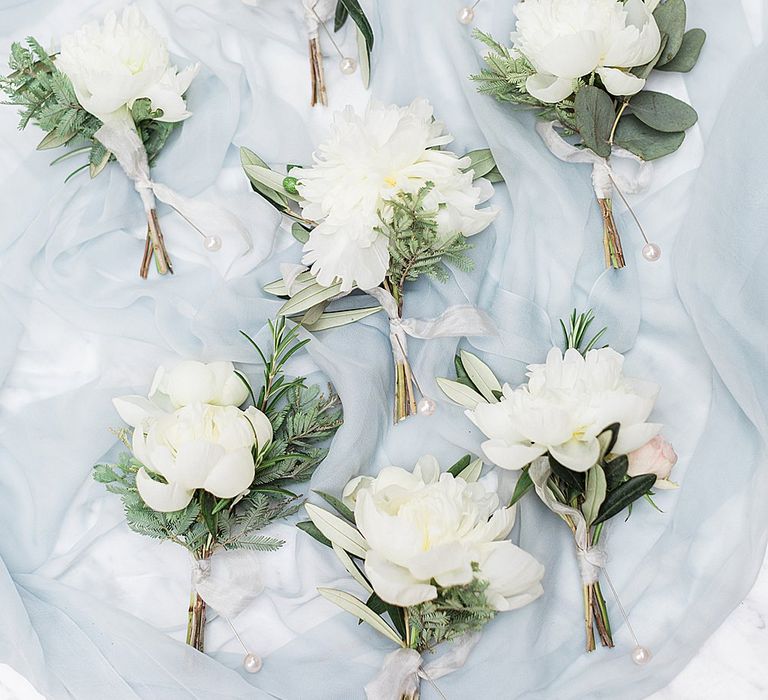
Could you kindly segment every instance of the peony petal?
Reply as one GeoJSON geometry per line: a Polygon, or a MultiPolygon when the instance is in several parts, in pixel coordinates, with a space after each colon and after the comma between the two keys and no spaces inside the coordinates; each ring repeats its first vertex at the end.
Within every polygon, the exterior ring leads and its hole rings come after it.
{"type": "Polygon", "coordinates": [[[439,463],[435,457],[431,455],[425,455],[418,460],[414,469],[413,474],[425,484],[437,483],[439,481],[441,472],[439,463]]]}
{"type": "Polygon", "coordinates": [[[544,592],[541,583],[545,571],[543,565],[531,555],[508,541],[485,544],[480,550],[479,576],[490,583],[485,595],[496,610],[505,611],[523,607],[537,598],[544,592]]]}
{"type": "Polygon", "coordinates": [[[407,569],[396,565],[380,555],[374,550],[369,550],[365,560],[365,570],[368,578],[377,595],[387,603],[403,607],[413,606],[435,598],[437,594],[437,588],[427,582],[418,581],[407,569]]]}
{"type": "Polygon", "coordinates": [[[254,407],[249,407],[243,412],[253,427],[255,434],[257,448],[260,451],[267,447],[271,442],[273,437],[273,428],[271,423],[265,414],[254,407]]]}
{"type": "Polygon", "coordinates": [[[152,509],[159,512],[173,512],[185,508],[191,500],[195,491],[186,489],[177,483],[164,484],[151,478],[144,468],[140,468],[136,474],[136,485],[140,495],[146,504],[152,509]]]}
{"type": "Polygon", "coordinates": [[[173,478],[185,487],[191,489],[204,488],[208,478],[216,464],[225,456],[225,449],[220,445],[206,440],[200,439],[183,443],[178,449],[175,460],[176,470],[173,478]]]}
{"type": "Polygon", "coordinates": [[[255,468],[251,451],[244,448],[226,453],[213,466],[203,485],[205,490],[220,498],[233,498],[250,487],[254,478],[255,468]]]}
{"type": "Polygon", "coordinates": [[[596,32],[589,30],[585,30],[570,34],[558,36],[543,48],[537,55],[537,68],[554,76],[573,79],[582,77],[591,73],[599,63],[602,50],[600,38],[596,32]]]}
{"type": "Polygon", "coordinates": [[[516,470],[521,469],[538,457],[542,456],[547,450],[546,446],[519,443],[517,444],[509,444],[503,440],[498,439],[494,439],[482,443],[482,450],[491,462],[504,469],[516,470]]]}
{"type": "Polygon", "coordinates": [[[624,96],[633,95],[640,91],[644,86],[646,81],[628,72],[615,68],[600,67],[596,71],[600,77],[607,91],[613,95],[624,96]]]}
{"type": "Polygon", "coordinates": [[[574,471],[580,472],[584,472],[590,469],[598,460],[600,456],[600,445],[597,439],[592,439],[587,441],[575,439],[571,440],[558,446],[550,446],[549,451],[552,457],[564,466],[574,471]]]}
{"type": "Polygon", "coordinates": [[[574,87],[574,80],[555,76],[543,73],[537,73],[527,78],[526,83],[526,91],[534,97],[544,103],[549,104],[553,104],[561,101],[573,93],[574,87]]]}
{"type": "Polygon", "coordinates": [[[363,475],[354,478],[344,487],[342,495],[342,502],[351,509],[354,510],[358,494],[361,490],[369,487],[374,480],[372,477],[363,475]]]}
{"type": "Polygon", "coordinates": [[[169,396],[174,406],[178,408],[198,403],[211,403],[217,393],[214,374],[205,363],[194,361],[182,361],[170,370],[162,383],[163,389],[169,396]]]}
{"type": "Polygon", "coordinates": [[[663,425],[656,423],[640,423],[633,425],[621,425],[619,431],[618,439],[612,450],[613,454],[620,455],[627,454],[641,447],[647,443],[661,431],[663,425]]]}
{"type": "Polygon", "coordinates": [[[419,553],[407,562],[407,567],[410,572],[417,580],[428,581],[435,579],[439,586],[466,585],[473,579],[472,563],[470,554],[461,542],[457,541],[440,545],[419,553]]]}
{"type": "Polygon", "coordinates": [[[147,424],[150,419],[158,417],[164,412],[151,401],[144,397],[136,395],[128,395],[120,397],[113,398],[113,405],[123,421],[133,427],[143,431],[147,430],[147,424]]]}

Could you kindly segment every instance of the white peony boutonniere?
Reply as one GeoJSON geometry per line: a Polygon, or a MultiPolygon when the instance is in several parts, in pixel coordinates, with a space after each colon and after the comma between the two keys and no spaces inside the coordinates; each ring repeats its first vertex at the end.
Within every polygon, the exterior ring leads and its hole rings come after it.
{"type": "MultiPolygon", "coordinates": [[[[478,82],[480,91],[508,103],[536,108],[541,120],[535,128],[551,152],[562,161],[592,165],[592,184],[602,214],[605,261],[607,267],[625,267],[624,253],[614,219],[612,199],[614,190],[629,208],[625,195],[639,192],[649,185],[651,174],[648,162],[675,152],[683,142],[686,131],[697,122],[697,113],[691,106],[667,94],[644,89],[652,70],[688,72],[695,66],[706,37],[703,29],[686,30],[686,9],[685,0],[525,0],[515,6],[516,24],[510,49],[480,31],[475,35],[489,47],[484,70],[471,77],[478,82]],[[637,171],[629,176],[613,170],[611,158],[634,161],[637,171]]],[[[660,247],[649,241],[635,216],[645,241],[642,256],[651,263],[661,257],[660,247]]]]}
{"type": "MultiPolygon", "coordinates": [[[[607,576],[601,538],[606,521],[629,509],[642,497],[654,505],[652,488],[676,488],[669,476],[677,457],[671,445],[658,435],[662,425],[648,422],[659,390],[658,385],[624,376],[622,368],[624,357],[608,347],[594,349],[605,328],[587,342],[586,333],[593,319],[591,312],[578,315],[573,311],[568,329],[563,323],[567,350],[551,349],[544,365],[529,365],[528,382],[516,388],[501,384],[490,368],[474,355],[463,351],[456,357],[457,381],[439,378],[438,383],[449,398],[466,408],[466,415],[488,438],[481,446],[487,458],[501,468],[522,471],[511,503],[515,503],[532,488],[548,508],[564,520],[573,533],[583,585],[584,613],[587,652],[595,649],[595,630],[604,646],[614,645],[599,578],[607,576]]],[[[650,652],[638,644],[632,655],[638,664],[650,660],[650,652]]]]}
{"type": "MultiPolygon", "coordinates": [[[[492,183],[502,180],[489,149],[474,151],[462,157],[445,148],[453,140],[443,124],[434,117],[431,104],[419,98],[406,107],[371,105],[362,116],[349,107],[335,116],[329,137],[318,146],[312,166],[291,168],[286,176],[276,173],[251,151],[241,149],[242,163],[254,189],[281,212],[294,219],[293,235],[303,243],[303,263],[311,269],[289,268],[281,280],[266,286],[268,292],[290,297],[279,313],[302,318],[302,323],[311,330],[321,330],[358,320],[383,308],[390,320],[390,337],[395,364],[395,421],[401,420],[417,411],[413,376],[407,356],[407,336],[426,338],[453,335],[483,335],[493,331],[488,319],[470,306],[452,307],[436,320],[402,319],[406,284],[426,274],[440,281],[447,279],[446,264],[466,270],[472,268],[468,239],[485,229],[495,218],[497,210],[483,206],[493,194],[492,183]],[[345,311],[324,311],[331,301],[359,290],[373,296],[381,306],[345,311]]],[[[434,410],[433,402],[425,397],[421,400],[424,414],[434,410]]]]}
{"type": "MultiPolygon", "coordinates": [[[[306,387],[302,377],[290,378],[285,374],[285,362],[308,341],[296,341],[297,328],[287,331],[284,319],[270,325],[272,336],[271,354],[261,355],[265,363],[263,385],[257,394],[243,375],[230,362],[182,362],[174,367],[158,369],[148,396],[132,395],[114,398],[115,409],[133,431],[119,430],[118,435],[132,452],[115,463],[96,465],[93,477],[122,498],[128,526],[140,534],[173,542],[188,549],[193,558],[193,588],[187,632],[187,643],[202,651],[207,604],[227,619],[236,616],[259,591],[253,567],[243,568],[246,562],[213,555],[224,550],[272,551],[282,546],[282,541],[258,532],[273,522],[297,511],[301,497],[285,488],[288,483],[307,480],[328,451],[323,447],[342,423],[337,395],[323,396],[317,387],[306,387]]],[[[249,653],[245,660],[246,671],[258,671],[261,661],[249,653]]]]}
{"type": "Polygon", "coordinates": [[[197,63],[180,71],[171,63],[166,43],[136,6],[130,5],[119,15],[110,12],[101,23],[89,24],[61,39],[61,52],[50,54],[34,39],[28,39],[28,48],[17,43],[12,45],[10,62],[11,74],[0,79],[0,88],[8,97],[8,103],[21,108],[20,129],[32,122],[47,133],[38,146],[39,150],[63,147],[69,149],[53,163],[87,153],[87,161],[66,179],[87,168],[93,179],[112,161],[116,161],[133,182],[144,206],[147,219],[147,235],[140,273],[146,279],[153,256],[159,274],[173,272],[156,212],[156,198],[172,207],[203,237],[205,248],[213,253],[221,248],[223,238],[234,238],[240,248],[251,240],[241,222],[230,213],[210,204],[188,200],[167,187],[150,179],[150,168],[175,128],[190,116],[184,95],[200,69],[197,63]]]}
{"type": "Polygon", "coordinates": [[[366,602],[344,591],[322,588],[320,594],[367,623],[401,647],[386,658],[382,671],[365,689],[369,700],[417,698],[420,677],[433,681],[463,665],[482,629],[497,613],[518,609],[537,599],[542,593],[543,566],[533,557],[506,539],[515,522],[515,507],[500,508],[498,496],[477,482],[483,464],[467,456],[443,474],[434,456],[421,457],[412,472],[398,467],[386,467],[375,477],[356,477],[345,487],[341,501],[326,494],[320,494],[340,515],[307,503],[306,507],[311,520],[298,525],[325,545],[332,547],[351,576],[369,595],[366,602]],[[445,642],[452,645],[434,666],[424,662],[423,656],[445,642]]]}

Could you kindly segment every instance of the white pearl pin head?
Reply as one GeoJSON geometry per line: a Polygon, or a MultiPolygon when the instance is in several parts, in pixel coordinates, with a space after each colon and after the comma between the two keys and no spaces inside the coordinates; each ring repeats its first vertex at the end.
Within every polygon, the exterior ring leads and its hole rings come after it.
{"type": "Polygon", "coordinates": [[[343,57],[340,62],[340,68],[341,72],[347,75],[351,75],[356,71],[357,65],[356,61],[352,58],[348,57],[343,57]]]}
{"type": "Polygon", "coordinates": [[[646,243],[642,249],[642,254],[645,259],[650,262],[655,262],[659,260],[661,256],[661,248],[657,244],[653,243],[646,243]]]}
{"type": "Polygon", "coordinates": [[[243,666],[245,670],[249,673],[256,673],[260,671],[263,665],[262,659],[258,656],[252,653],[248,653],[244,658],[243,662],[243,666]]]}
{"type": "Polygon", "coordinates": [[[423,397],[417,404],[417,411],[419,415],[430,416],[435,413],[436,407],[436,402],[432,399],[427,397],[423,397]]]}
{"type": "Polygon", "coordinates": [[[648,664],[652,658],[652,654],[650,650],[645,647],[638,646],[633,649],[631,656],[632,660],[635,664],[640,666],[648,664]]]}
{"type": "Polygon", "coordinates": [[[211,252],[215,252],[221,249],[222,244],[221,237],[214,235],[206,236],[204,240],[204,246],[207,251],[211,252]]]}
{"type": "Polygon", "coordinates": [[[472,23],[474,19],[475,13],[473,8],[469,6],[460,9],[457,15],[457,19],[461,24],[468,25],[472,23]]]}

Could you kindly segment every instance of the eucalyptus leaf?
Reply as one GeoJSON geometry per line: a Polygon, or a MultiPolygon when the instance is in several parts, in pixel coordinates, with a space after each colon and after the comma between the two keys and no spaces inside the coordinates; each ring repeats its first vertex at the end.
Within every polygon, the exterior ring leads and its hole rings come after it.
{"type": "Polygon", "coordinates": [[[706,32],[699,28],[694,28],[684,33],[680,48],[674,57],[663,65],[656,67],[660,70],[666,71],[689,72],[696,65],[701,51],[706,39],[706,32]]]}
{"type": "Polygon", "coordinates": [[[474,171],[473,179],[484,177],[496,167],[495,160],[490,149],[485,148],[472,151],[465,154],[464,158],[470,158],[470,165],[464,169],[464,172],[474,171]]]}
{"type": "Polygon", "coordinates": [[[667,37],[666,46],[656,65],[657,68],[665,65],[675,57],[682,45],[686,22],[686,6],[684,0],[666,0],[657,6],[653,13],[660,32],[667,37]]]}
{"type": "Polygon", "coordinates": [[[310,232],[299,223],[298,222],[294,222],[291,229],[291,232],[294,238],[299,242],[303,244],[309,240],[310,232]]]}
{"type": "Polygon", "coordinates": [[[622,117],[617,127],[614,138],[614,143],[628,150],[647,162],[667,155],[676,151],[684,141],[685,132],[662,132],[652,128],[642,122],[635,116],[631,114],[622,117]]]}
{"type": "Polygon", "coordinates": [[[403,647],[404,643],[402,639],[393,628],[388,625],[382,618],[369,608],[360,600],[347,592],[328,588],[318,588],[318,592],[325,598],[346,611],[351,613],[368,624],[374,629],[388,638],[399,646],[403,647]]]}
{"type": "Polygon", "coordinates": [[[574,106],[577,129],[585,145],[601,157],[606,158],[610,156],[611,152],[610,136],[615,116],[614,104],[607,92],[595,86],[585,85],[576,94],[574,106]]]}
{"type": "Polygon", "coordinates": [[[304,327],[311,332],[321,331],[339,327],[356,322],[381,311],[382,306],[376,306],[350,310],[331,312],[325,312],[313,324],[304,324],[304,327]]]}
{"type": "Polygon", "coordinates": [[[668,94],[648,90],[644,90],[634,96],[630,104],[631,113],[635,115],[639,120],[648,126],[659,131],[668,133],[684,131],[693,126],[698,118],[696,111],[689,105],[668,94]]]}
{"type": "Polygon", "coordinates": [[[352,527],[349,523],[337,516],[312,504],[305,504],[305,508],[312,521],[324,536],[353,555],[364,559],[368,546],[365,540],[356,528],[352,527]]]}
{"type": "MultiPolygon", "coordinates": [[[[665,50],[668,39],[667,35],[662,35],[659,48],[655,56],[647,63],[641,66],[637,66],[631,69],[631,72],[638,77],[642,79],[647,79],[653,69],[656,68],[658,62],[665,50]]],[[[624,98],[628,101],[631,96],[624,98]]]]}
{"type": "Polygon", "coordinates": [[[489,403],[483,396],[464,384],[444,378],[437,377],[436,382],[445,395],[451,400],[460,405],[473,410],[481,403],[489,403]]]}
{"type": "Polygon", "coordinates": [[[647,474],[629,478],[613,491],[608,494],[603,503],[598,516],[593,522],[594,525],[606,521],[619,513],[650,491],[656,480],[655,474],[647,474]]]}
{"type": "Polygon", "coordinates": [[[517,482],[511,499],[509,505],[511,506],[517,503],[533,486],[532,480],[529,474],[529,471],[526,467],[522,472],[517,482]]]}
{"type": "Polygon", "coordinates": [[[496,166],[485,175],[485,180],[486,179],[493,184],[504,182],[504,178],[497,166],[496,166]]]}
{"type": "Polygon", "coordinates": [[[584,501],[582,505],[582,512],[586,521],[588,526],[592,524],[597,517],[600,508],[606,497],[607,487],[606,476],[601,466],[598,463],[589,469],[586,476],[585,493],[584,501]]]}
{"type": "Polygon", "coordinates": [[[462,364],[469,378],[484,398],[490,403],[495,403],[499,401],[493,391],[501,392],[501,385],[491,369],[476,356],[465,351],[461,351],[460,354],[462,364]]]}
{"type": "Polygon", "coordinates": [[[278,312],[278,316],[289,316],[302,313],[310,308],[323,301],[328,300],[340,294],[341,282],[335,284],[330,287],[326,287],[315,282],[299,292],[289,299],[281,308],[278,312]]]}

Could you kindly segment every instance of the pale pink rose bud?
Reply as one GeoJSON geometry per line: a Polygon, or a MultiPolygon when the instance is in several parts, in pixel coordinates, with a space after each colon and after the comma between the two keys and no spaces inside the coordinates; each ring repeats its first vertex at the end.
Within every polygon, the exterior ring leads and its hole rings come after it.
{"type": "Polygon", "coordinates": [[[642,474],[655,474],[659,480],[667,480],[678,458],[676,453],[671,444],[661,436],[656,436],[643,446],[628,454],[629,466],[627,472],[629,476],[636,476],[642,474]]]}

